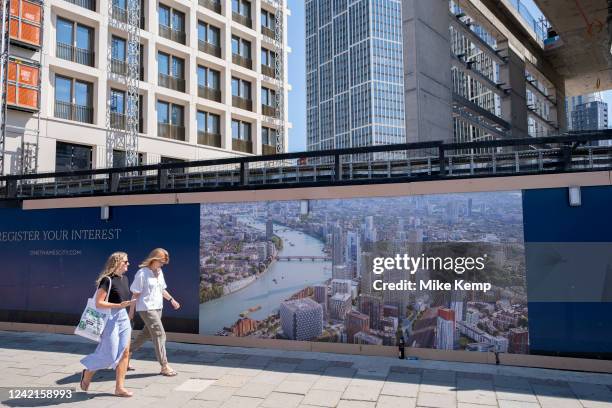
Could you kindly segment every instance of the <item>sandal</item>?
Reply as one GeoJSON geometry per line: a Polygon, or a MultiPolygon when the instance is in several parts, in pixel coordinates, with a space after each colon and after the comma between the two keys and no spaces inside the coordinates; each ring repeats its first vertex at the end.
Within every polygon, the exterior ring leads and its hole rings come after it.
{"type": "Polygon", "coordinates": [[[160,374],[164,376],[171,377],[178,375],[179,374],[175,371],[171,369],[161,370],[160,374]]]}
{"type": "Polygon", "coordinates": [[[82,391],[87,391],[89,387],[89,384],[86,385],[88,386],[84,386],[84,380],[86,369],[83,369],[81,375],[80,383],[80,387],[82,391]]]}

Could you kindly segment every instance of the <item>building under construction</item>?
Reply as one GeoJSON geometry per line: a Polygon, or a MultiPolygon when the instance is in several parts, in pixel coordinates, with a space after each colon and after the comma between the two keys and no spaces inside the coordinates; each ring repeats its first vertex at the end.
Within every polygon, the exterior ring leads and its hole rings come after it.
{"type": "Polygon", "coordinates": [[[288,51],[286,30],[289,11],[284,0],[200,0],[190,5],[174,0],[6,0],[2,5],[2,127],[0,137],[0,174],[11,174],[88,169],[282,152],[287,150],[287,55],[288,51]]]}

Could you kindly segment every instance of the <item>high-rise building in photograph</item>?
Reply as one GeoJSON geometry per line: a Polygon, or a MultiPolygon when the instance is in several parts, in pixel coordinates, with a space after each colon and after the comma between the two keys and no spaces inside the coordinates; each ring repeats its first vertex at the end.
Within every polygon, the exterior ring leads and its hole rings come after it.
{"type": "Polygon", "coordinates": [[[455,313],[452,309],[440,308],[438,312],[436,331],[435,349],[454,350],[455,332],[455,313]]]}
{"type": "Polygon", "coordinates": [[[400,143],[405,143],[401,0],[356,1],[306,0],[305,5],[307,132],[306,146],[309,151],[400,143]]]}
{"type": "Polygon", "coordinates": [[[346,320],[347,342],[350,343],[354,343],[354,338],[355,334],[359,332],[363,332],[367,333],[369,330],[369,316],[366,315],[355,310],[351,310],[346,316],[346,320]]]}
{"type": "Polygon", "coordinates": [[[82,170],[136,164],[152,164],[276,152],[276,134],[283,135],[282,152],[287,150],[288,111],[287,106],[287,14],[286,1],[258,0],[201,0],[197,2],[142,0],[50,0],[43,3],[29,2],[36,11],[23,17],[34,30],[28,38],[12,35],[8,52],[12,62],[9,71],[19,72],[18,97],[7,99],[7,116],[3,139],[6,151],[3,169],[5,173],[19,173],[82,170]]]}
{"type": "Polygon", "coordinates": [[[309,298],[295,300],[282,302],[280,306],[280,314],[281,326],[286,337],[292,340],[298,340],[302,341],[315,339],[322,334],[323,326],[323,309],[320,304],[309,298]]]}

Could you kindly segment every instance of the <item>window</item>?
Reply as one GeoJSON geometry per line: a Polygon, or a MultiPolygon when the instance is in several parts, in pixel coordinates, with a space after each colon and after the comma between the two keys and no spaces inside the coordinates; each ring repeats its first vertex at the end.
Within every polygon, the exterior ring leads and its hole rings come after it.
{"type": "Polygon", "coordinates": [[[159,35],[165,38],[184,44],[186,43],[185,24],[185,14],[182,12],[161,4],[159,6],[159,35]]]}
{"type": "MultiPolygon", "coordinates": [[[[186,161],[184,160],[162,156],[160,160],[161,165],[162,164],[175,163],[183,163],[186,161]]],[[[174,169],[169,169],[169,173],[180,174],[184,173],[185,169],[183,168],[176,168],[174,169]]]]}
{"type": "Polygon", "coordinates": [[[198,132],[202,132],[216,135],[220,133],[220,116],[216,114],[211,113],[202,111],[197,111],[197,126],[198,132]]]}
{"type": "Polygon", "coordinates": [[[198,66],[197,70],[198,84],[199,87],[204,87],[213,89],[220,90],[220,72],[210,68],[201,66],[198,66]]]}
{"type": "Polygon", "coordinates": [[[276,141],[276,130],[271,128],[263,127],[262,128],[262,144],[269,145],[275,145],[276,141]]]}
{"type": "Polygon", "coordinates": [[[275,19],[275,15],[272,13],[265,10],[261,10],[261,26],[270,29],[270,30],[274,30],[275,19]]]}
{"type": "MultiPolygon", "coordinates": [[[[126,152],[122,150],[113,149],[113,167],[125,167],[126,165],[126,152]]],[[[144,161],[144,154],[142,153],[138,153],[137,156],[137,164],[135,165],[139,166],[143,165],[144,161]]],[[[143,174],[140,171],[139,174],[143,174]]]]}
{"type": "Polygon", "coordinates": [[[262,48],[261,51],[261,61],[262,65],[270,67],[274,67],[275,63],[275,54],[274,52],[264,48],[262,48]]]}
{"type": "Polygon", "coordinates": [[[162,52],[158,52],[158,65],[159,73],[164,75],[171,76],[177,78],[184,79],[184,60],[181,58],[169,55],[162,52]]]}
{"type": "Polygon", "coordinates": [[[158,123],[164,124],[168,124],[176,126],[184,126],[184,110],[183,106],[169,103],[168,102],[158,101],[157,104],[158,123]]]}
{"type": "Polygon", "coordinates": [[[251,99],[251,83],[248,81],[233,77],[232,80],[232,95],[238,97],[249,100],[251,99]]]}
{"type": "Polygon", "coordinates": [[[67,60],[90,66],[94,66],[93,37],[95,32],[92,28],[58,17],[57,20],[57,31],[56,29],[57,44],[56,53],[58,58],[67,60]]]}
{"type": "Polygon", "coordinates": [[[204,42],[220,47],[220,29],[207,23],[200,21],[198,23],[198,40],[204,42]]]}
{"type": "Polygon", "coordinates": [[[276,98],[276,93],[274,90],[263,87],[262,88],[262,92],[261,96],[263,105],[272,106],[274,106],[275,96],[276,98]]]}
{"type": "Polygon", "coordinates": [[[124,114],[125,110],[125,92],[116,90],[111,88],[110,106],[110,110],[115,113],[124,114]]]}
{"type": "Polygon", "coordinates": [[[251,58],[251,42],[247,40],[241,38],[237,36],[232,36],[232,53],[243,57],[249,59],[251,58]]]}
{"type": "Polygon", "coordinates": [[[233,139],[248,141],[251,141],[251,124],[247,122],[236,120],[232,120],[232,135],[233,139]]]}
{"type": "Polygon", "coordinates": [[[94,86],[90,83],[57,75],[55,77],[55,117],[87,123],[93,123],[92,90],[94,86]]]}
{"type": "Polygon", "coordinates": [[[88,170],[92,168],[92,149],[90,146],[86,146],[61,142],[56,142],[56,158],[55,171],[58,172],[82,170],[88,170]]]}
{"type": "Polygon", "coordinates": [[[184,141],[185,139],[184,116],[184,108],[183,106],[161,101],[157,101],[157,115],[158,127],[157,125],[158,132],[157,136],[167,138],[184,141]]]}
{"type": "Polygon", "coordinates": [[[113,36],[111,42],[111,49],[112,59],[120,61],[126,61],[126,40],[115,36],[113,36]]]}
{"type": "Polygon", "coordinates": [[[232,0],[232,12],[248,18],[251,18],[251,4],[249,1],[243,0],[232,0]]]}

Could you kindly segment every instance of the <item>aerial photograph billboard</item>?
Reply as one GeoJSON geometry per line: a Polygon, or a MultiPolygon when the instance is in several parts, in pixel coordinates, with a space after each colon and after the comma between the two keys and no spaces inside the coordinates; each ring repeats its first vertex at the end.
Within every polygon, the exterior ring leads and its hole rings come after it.
{"type": "Polygon", "coordinates": [[[201,204],[200,212],[200,334],[209,335],[396,346],[402,337],[407,346],[437,349],[529,353],[529,343],[521,192],[498,192],[401,197],[201,204]]]}

